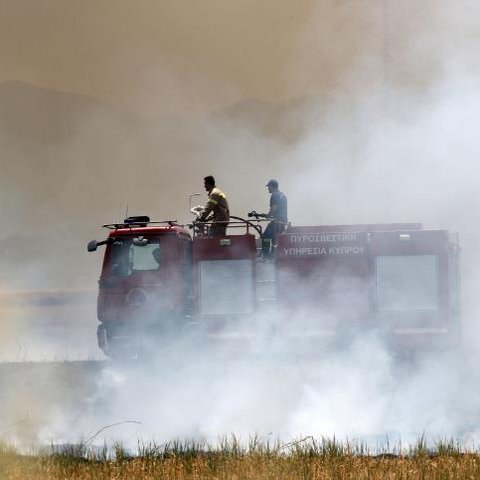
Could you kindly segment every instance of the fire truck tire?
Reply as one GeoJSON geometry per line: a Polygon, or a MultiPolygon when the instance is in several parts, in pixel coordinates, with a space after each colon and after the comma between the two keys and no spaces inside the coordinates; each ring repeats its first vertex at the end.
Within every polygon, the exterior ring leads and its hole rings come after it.
{"type": "Polygon", "coordinates": [[[107,329],[105,324],[104,323],[100,323],[97,328],[97,341],[99,349],[106,355],[108,356],[108,344],[107,329]]]}
{"type": "Polygon", "coordinates": [[[127,360],[133,360],[138,356],[132,343],[130,342],[126,342],[124,336],[123,338],[118,336],[118,326],[107,323],[101,323],[97,329],[97,338],[99,347],[105,355],[116,361],[127,360]]]}

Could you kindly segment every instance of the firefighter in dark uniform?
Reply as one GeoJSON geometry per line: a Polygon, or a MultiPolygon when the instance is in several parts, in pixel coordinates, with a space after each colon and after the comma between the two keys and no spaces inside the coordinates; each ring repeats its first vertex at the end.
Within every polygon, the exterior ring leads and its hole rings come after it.
{"type": "Polygon", "coordinates": [[[267,218],[272,219],[263,233],[262,250],[262,254],[264,258],[270,258],[273,253],[273,248],[277,235],[283,233],[288,222],[287,207],[287,198],[283,193],[279,191],[279,185],[277,180],[271,179],[266,185],[270,194],[270,207],[269,212],[264,216],[267,218]]]}
{"type": "Polygon", "coordinates": [[[209,199],[202,214],[199,219],[200,222],[210,221],[214,223],[210,228],[210,236],[225,236],[228,223],[230,216],[228,202],[225,195],[215,184],[215,180],[213,176],[208,176],[204,178],[204,185],[208,195],[209,199]],[[217,222],[223,222],[221,223],[215,223],[217,222]]]}

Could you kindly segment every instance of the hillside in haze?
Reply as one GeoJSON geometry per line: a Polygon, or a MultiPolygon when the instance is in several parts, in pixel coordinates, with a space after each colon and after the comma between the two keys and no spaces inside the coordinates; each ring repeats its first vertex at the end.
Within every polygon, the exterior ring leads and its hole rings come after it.
{"type": "Polygon", "coordinates": [[[87,96],[70,93],[58,92],[20,82],[6,82],[0,85],[0,127],[3,135],[10,135],[28,143],[61,143],[78,134],[86,120],[93,115],[102,114],[106,120],[113,122],[118,121],[133,125],[133,119],[119,110],[102,103],[95,99],[87,96]]]}
{"type": "Polygon", "coordinates": [[[2,216],[10,214],[17,209],[15,213],[25,221],[31,221],[31,207],[38,208],[64,193],[64,182],[69,176],[78,174],[78,170],[88,170],[94,167],[96,163],[104,161],[104,155],[108,154],[108,138],[104,137],[109,131],[121,135],[126,131],[135,136],[139,121],[130,115],[101,103],[92,98],[79,95],[55,92],[21,83],[9,82],[0,85],[0,130],[2,206],[0,211],[2,216]],[[94,127],[100,124],[107,130],[99,131],[94,127]],[[25,216],[22,215],[22,206],[25,206],[25,216]]]}

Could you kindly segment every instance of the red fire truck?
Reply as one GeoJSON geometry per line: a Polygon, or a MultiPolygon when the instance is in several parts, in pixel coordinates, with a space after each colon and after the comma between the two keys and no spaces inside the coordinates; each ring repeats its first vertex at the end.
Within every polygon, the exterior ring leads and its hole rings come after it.
{"type": "Polygon", "coordinates": [[[286,341],[305,337],[311,340],[341,341],[358,332],[379,331],[392,347],[409,350],[453,346],[459,339],[459,248],[457,238],[445,230],[424,229],[421,224],[353,225],[343,226],[288,226],[283,234],[278,236],[273,258],[265,262],[259,255],[260,224],[238,218],[229,224],[229,234],[223,237],[211,237],[195,228],[191,231],[174,221],[151,222],[148,217],[129,217],[122,224],[103,225],[111,230],[106,240],[89,242],[88,251],[95,251],[100,244],[106,247],[99,283],[98,308],[98,344],[104,353],[113,356],[129,355],[142,350],[146,340],[168,341],[182,335],[197,331],[214,341],[247,340],[254,336],[263,322],[277,335],[283,335],[286,341]]]}

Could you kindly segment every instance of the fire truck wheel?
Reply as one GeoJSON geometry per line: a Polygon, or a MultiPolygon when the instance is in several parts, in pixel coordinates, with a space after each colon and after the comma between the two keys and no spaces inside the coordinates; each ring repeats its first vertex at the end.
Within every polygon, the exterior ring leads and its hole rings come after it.
{"type": "Polygon", "coordinates": [[[132,343],[125,341],[125,336],[118,336],[118,326],[111,325],[107,323],[101,323],[97,329],[97,338],[99,347],[105,355],[116,361],[123,361],[134,360],[137,358],[138,354],[132,343]]]}
{"type": "Polygon", "coordinates": [[[108,356],[108,342],[107,329],[105,324],[104,323],[100,323],[97,328],[97,340],[98,346],[103,353],[108,356]]]}

